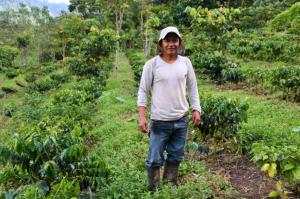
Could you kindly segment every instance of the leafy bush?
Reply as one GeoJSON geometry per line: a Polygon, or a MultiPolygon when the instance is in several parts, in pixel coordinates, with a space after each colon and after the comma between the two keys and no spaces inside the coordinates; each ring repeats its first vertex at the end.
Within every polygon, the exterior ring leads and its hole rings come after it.
{"type": "Polygon", "coordinates": [[[55,81],[61,83],[65,83],[69,81],[71,77],[69,73],[54,73],[50,75],[50,78],[55,81]]]}
{"type": "Polygon", "coordinates": [[[227,68],[223,70],[222,70],[221,74],[223,83],[224,82],[228,82],[227,81],[236,83],[241,82],[245,80],[245,76],[242,72],[238,67],[233,67],[231,68],[227,68]]]}
{"type": "MultiPolygon", "coordinates": [[[[272,19],[278,14],[286,9],[290,6],[290,2],[277,2],[273,3],[270,3],[266,5],[251,6],[247,7],[243,7],[236,9],[232,12],[233,23],[234,27],[239,28],[237,29],[245,30],[259,28],[263,27],[272,19]]],[[[258,2],[260,1],[255,1],[258,2]]]]}
{"type": "MultiPolygon", "coordinates": [[[[46,192],[47,191],[43,190],[43,185],[40,183],[36,183],[38,184],[28,185],[27,185],[20,187],[20,190],[12,193],[12,195],[14,195],[19,199],[36,198],[42,198],[46,196],[46,192]]],[[[14,198],[13,196],[10,198],[14,198]]]]}
{"type": "Polygon", "coordinates": [[[252,144],[251,154],[253,155],[253,160],[258,163],[262,166],[262,170],[267,172],[270,177],[274,177],[275,175],[280,174],[284,175],[288,180],[290,184],[294,183],[299,182],[300,178],[300,165],[299,167],[300,154],[297,146],[289,143],[285,145],[280,144],[271,146],[263,141],[259,141],[261,142],[256,142],[252,144]]]}
{"type": "Polygon", "coordinates": [[[36,92],[42,92],[40,93],[45,92],[51,90],[49,89],[58,88],[60,86],[59,82],[53,80],[46,78],[48,79],[40,80],[38,81],[30,84],[27,88],[27,92],[31,93],[36,92]]]}
{"type": "Polygon", "coordinates": [[[215,80],[220,80],[221,78],[221,74],[222,70],[226,68],[227,59],[224,57],[219,55],[196,53],[195,52],[192,56],[192,58],[194,65],[196,69],[201,69],[204,74],[206,74],[210,75],[211,78],[215,80]]]}
{"type": "Polygon", "coordinates": [[[80,194],[80,187],[78,182],[75,181],[77,180],[69,181],[71,180],[62,179],[59,183],[56,184],[52,187],[52,191],[50,195],[49,194],[49,198],[69,198],[78,197],[80,194]]]}
{"type": "Polygon", "coordinates": [[[88,97],[87,97],[86,93],[77,90],[65,89],[66,90],[62,90],[56,93],[52,96],[52,102],[54,105],[61,104],[77,105],[81,105],[85,102],[86,102],[88,97]]]}
{"type": "Polygon", "coordinates": [[[26,87],[27,86],[27,82],[26,82],[23,80],[16,80],[16,85],[17,85],[21,87],[26,87]]]}
{"type": "Polygon", "coordinates": [[[103,83],[98,79],[89,79],[87,80],[83,80],[78,83],[79,84],[75,86],[74,89],[85,93],[86,95],[86,99],[89,101],[91,101],[100,97],[103,87],[102,88],[103,83]]]}
{"type": "Polygon", "coordinates": [[[6,93],[16,93],[18,91],[16,87],[10,86],[2,86],[1,89],[6,93]]]}
{"type": "Polygon", "coordinates": [[[39,62],[42,63],[46,63],[53,62],[55,57],[54,58],[54,53],[50,50],[42,50],[44,51],[40,52],[39,57],[39,62]]]}
{"type": "Polygon", "coordinates": [[[142,76],[143,67],[146,61],[145,58],[140,56],[133,50],[134,51],[131,51],[127,52],[127,55],[134,74],[134,79],[136,83],[136,86],[137,88],[140,82],[141,74],[142,76]]]}
{"type": "Polygon", "coordinates": [[[208,54],[207,54],[200,52],[194,52],[191,57],[194,66],[196,70],[200,70],[202,73],[207,74],[211,77],[211,79],[215,80],[219,83],[225,83],[226,81],[230,81],[236,83],[237,83],[244,80],[244,78],[242,74],[239,69],[239,64],[233,62],[228,60],[224,57],[220,55],[208,54]]]}
{"type": "Polygon", "coordinates": [[[270,71],[270,76],[269,76],[271,84],[272,84],[274,89],[283,91],[283,97],[287,99],[291,94],[295,101],[300,100],[300,67],[278,67],[280,68],[275,68],[270,71]]]}
{"type": "Polygon", "coordinates": [[[47,64],[42,64],[39,69],[39,71],[36,71],[41,75],[45,75],[50,73],[58,69],[62,68],[62,65],[59,63],[51,63],[47,64]]]}
{"type": "MultiPolygon", "coordinates": [[[[87,150],[82,141],[82,127],[78,126],[68,131],[66,131],[58,125],[64,121],[58,121],[52,126],[53,122],[47,120],[36,127],[23,129],[21,133],[15,135],[14,139],[15,145],[7,147],[0,144],[0,160],[5,167],[0,174],[0,179],[7,175],[12,171],[26,172],[28,175],[22,176],[18,176],[19,181],[25,181],[29,177],[34,179],[26,183],[44,181],[50,188],[51,185],[61,181],[63,177],[72,180],[75,176],[78,180],[82,189],[89,187],[93,188],[99,186],[103,179],[107,178],[108,170],[104,162],[101,161],[87,155],[87,150]]],[[[2,182],[7,188],[12,188],[10,183],[14,183],[18,179],[11,177],[2,182]]],[[[14,186],[18,187],[18,182],[14,186]]]]}
{"type": "Polygon", "coordinates": [[[1,90],[0,91],[0,99],[4,97],[6,94],[6,93],[1,90]]]}
{"type": "MultiPolygon", "coordinates": [[[[299,2],[297,3],[296,3],[288,9],[277,15],[270,23],[272,28],[276,30],[286,30],[290,28],[293,23],[295,23],[294,20],[299,20],[300,14],[300,2],[299,2]]],[[[299,30],[298,31],[299,33],[299,30]]]]}
{"type": "Polygon", "coordinates": [[[68,59],[68,68],[70,73],[75,75],[82,76],[99,76],[100,74],[100,69],[97,64],[93,63],[89,63],[87,59],[83,57],[77,56],[79,57],[73,57],[68,59]]]}
{"type": "Polygon", "coordinates": [[[243,33],[237,36],[229,43],[228,48],[229,53],[234,54],[240,57],[245,58],[257,59],[261,60],[270,61],[278,61],[295,62],[299,61],[298,55],[300,54],[300,46],[297,42],[297,36],[288,35],[284,36],[277,36],[263,35],[258,37],[256,34],[261,34],[257,32],[258,33],[254,34],[249,34],[243,33]]]}
{"type": "Polygon", "coordinates": [[[8,117],[12,117],[14,112],[15,112],[17,107],[16,106],[15,104],[11,103],[10,104],[6,104],[4,107],[4,115],[8,117]]]}
{"type": "Polygon", "coordinates": [[[19,53],[18,49],[13,47],[7,46],[2,46],[1,44],[0,49],[0,69],[1,71],[2,67],[7,67],[9,68],[14,66],[13,62],[16,57],[19,53]]]}
{"type": "Polygon", "coordinates": [[[110,54],[115,48],[115,35],[113,30],[109,29],[100,30],[95,26],[90,27],[90,31],[86,37],[82,40],[80,44],[81,48],[81,54],[90,61],[98,61],[103,57],[108,57],[110,54]]]}
{"type": "Polygon", "coordinates": [[[8,71],[7,73],[6,71],[6,76],[10,79],[12,79],[18,76],[19,75],[15,72],[17,71],[8,71]]]}
{"type": "Polygon", "coordinates": [[[291,23],[291,28],[288,29],[289,33],[296,34],[298,34],[299,36],[300,31],[299,33],[300,27],[300,16],[297,16],[291,23]]]}
{"type": "Polygon", "coordinates": [[[25,79],[26,82],[31,83],[37,80],[37,76],[36,73],[29,73],[27,74],[26,74],[24,79],[25,79]]]}
{"type": "Polygon", "coordinates": [[[241,122],[247,122],[247,111],[250,105],[246,104],[241,104],[239,101],[235,100],[228,99],[224,97],[215,97],[209,96],[202,98],[201,103],[202,108],[201,121],[199,128],[200,132],[206,137],[212,137],[219,141],[234,137],[237,133],[239,126],[241,122]]]}

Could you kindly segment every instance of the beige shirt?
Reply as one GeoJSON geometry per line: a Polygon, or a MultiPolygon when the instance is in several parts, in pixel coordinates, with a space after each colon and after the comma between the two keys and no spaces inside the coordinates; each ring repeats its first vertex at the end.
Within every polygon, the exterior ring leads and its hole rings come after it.
{"type": "Polygon", "coordinates": [[[139,87],[137,105],[147,107],[147,95],[150,90],[152,91],[151,104],[151,119],[155,120],[170,121],[179,119],[188,111],[189,107],[186,97],[186,90],[188,94],[192,109],[201,112],[200,102],[199,97],[196,77],[190,60],[186,57],[180,56],[178,55],[176,60],[174,63],[170,64],[166,62],[158,55],[145,63],[139,87]]]}

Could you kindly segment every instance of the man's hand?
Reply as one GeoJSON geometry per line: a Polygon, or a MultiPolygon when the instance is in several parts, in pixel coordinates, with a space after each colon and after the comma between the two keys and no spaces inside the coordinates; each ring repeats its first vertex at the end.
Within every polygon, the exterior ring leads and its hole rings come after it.
{"type": "Polygon", "coordinates": [[[140,131],[146,134],[147,132],[148,134],[148,125],[145,115],[146,107],[140,106],[138,107],[139,113],[139,127],[140,131]]]}
{"type": "Polygon", "coordinates": [[[148,133],[148,126],[147,121],[145,117],[141,117],[139,123],[139,128],[142,133],[148,133]]]}
{"type": "Polygon", "coordinates": [[[199,126],[200,122],[201,116],[200,112],[199,112],[195,110],[194,112],[193,110],[192,117],[192,123],[194,128],[199,126]]]}

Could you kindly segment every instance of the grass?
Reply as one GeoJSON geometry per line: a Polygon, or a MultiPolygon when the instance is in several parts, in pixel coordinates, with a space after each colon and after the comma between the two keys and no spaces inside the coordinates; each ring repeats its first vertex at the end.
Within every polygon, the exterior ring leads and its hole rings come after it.
{"type": "Polygon", "coordinates": [[[241,65],[241,69],[250,69],[248,68],[255,69],[265,69],[277,67],[288,66],[299,66],[299,64],[289,63],[287,63],[280,61],[271,62],[259,60],[253,60],[245,58],[241,58],[237,56],[229,54],[226,54],[226,57],[230,60],[232,60],[240,64],[241,65]]]}

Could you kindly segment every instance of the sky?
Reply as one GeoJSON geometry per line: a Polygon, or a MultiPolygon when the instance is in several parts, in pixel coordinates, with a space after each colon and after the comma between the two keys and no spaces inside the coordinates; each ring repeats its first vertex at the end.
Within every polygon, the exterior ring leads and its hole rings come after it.
{"type": "Polygon", "coordinates": [[[47,0],[49,4],[50,3],[62,3],[69,4],[69,0],[47,0]]]}

